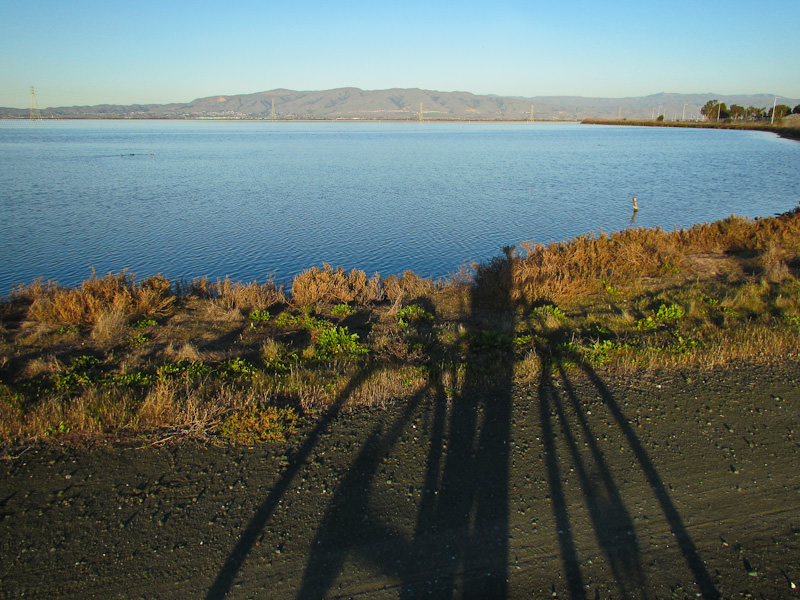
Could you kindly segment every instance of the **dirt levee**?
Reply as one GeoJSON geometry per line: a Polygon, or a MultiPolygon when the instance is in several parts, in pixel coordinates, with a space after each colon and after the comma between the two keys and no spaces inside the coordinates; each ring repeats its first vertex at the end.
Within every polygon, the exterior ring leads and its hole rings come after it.
{"type": "Polygon", "coordinates": [[[711,372],[674,372],[631,378],[555,364],[544,367],[539,383],[467,397],[430,393],[389,409],[327,415],[287,443],[248,448],[206,446],[188,443],[159,447],[76,449],[33,447],[0,463],[0,596],[7,598],[270,598],[543,597],[580,598],[795,597],[794,583],[800,579],[799,367],[795,364],[733,366],[711,372]]]}

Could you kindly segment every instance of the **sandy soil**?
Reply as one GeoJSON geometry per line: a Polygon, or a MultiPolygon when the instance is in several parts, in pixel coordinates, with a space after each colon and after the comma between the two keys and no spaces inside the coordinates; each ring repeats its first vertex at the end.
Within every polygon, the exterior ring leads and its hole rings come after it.
{"type": "Polygon", "coordinates": [[[783,363],[766,366],[740,365],[714,371],[652,374],[634,378],[548,364],[537,383],[449,401],[432,394],[383,410],[338,414],[336,407],[287,443],[247,449],[188,443],[146,447],[30,448],[0,460],[0,598],[453,598],[457,597],[562,598],[797,598],[800,578],[800,365],[783,363]]]}

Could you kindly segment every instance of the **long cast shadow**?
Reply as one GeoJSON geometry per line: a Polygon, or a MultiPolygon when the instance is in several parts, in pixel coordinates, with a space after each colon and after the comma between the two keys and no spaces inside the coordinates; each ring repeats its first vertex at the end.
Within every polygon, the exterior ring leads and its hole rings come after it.
{"type": "Polygon", "coordinates": [[[665,485],[646,450],[636,435],[616,400],[593,368],[588,364],[582,362],[581,367],[597,390],[628,443],[652,489],[690,570],[701,594],[704,599],[715,600],[721,597],[712,580],[699,553],[686,528],[680,515],[670,497],[665,485]]]}
{"type": "Polygon", "coordinates": [[[576,425],[573,432],[564,404],[560,401],[555,403],[567,446],[577,473],[597,539],[609,563],[622,597],[648,598],[646,583],[640,559],[640,552],[632,519],[627,509],[586,416],[563,365],[559,365],[559,375],[564,383],[566,395],[570,402],[576,425]],[[580,434],[585,444],[589,447],[591,458],[583,458],[579,450],[580,434]]]}
{"type": "MultiPolygon", "coordinates": [[[[335,493],[317,530],[297,598],[326,597],[349,557],[360,559],[385,575],[401,581],[401,598],[434,597],[502,598],[508,596],[510,433],[512,410],[513,352],[483,345],[478,329],[437,352],[456,366],[432,370],[428,386],[408,402],[386,431],[377,426],[369,435],[335,493]],[[430,434],[415,527],[410,538],[397,532],[390,515],[370,514],[370,501],[380,465],[396,444],[414,414],[430,393],[433,397],[430,434]],[[462,390],[473,390],[455,395],[449,387],[460,376],[462,390]]],[[[562,562],[571,597],[580,600],[587,596],[572,528],[556,432],[559,423],[567,459],[574,465],[598,543],[606,556],[622,596],[646,597],[646,585],[632,521],[563,365],[547,344],[537,348],[542,364],[539,386],[539,415],[545,463],[562,562]],[[566,385],[562,393],[555,384],[556,377],[566,385]]],[[[208,593],[206,599],[224,598],[269,518],[311,454],[319,438],[329,429],[347,398],[379,366],[374,366],[356,375],[310,433],[241,536],[208,593]]],[[[578,362],[605,403],[651,485],[700,591],[706,600],[720,597],[654,465],[604,382],[588,364],[578,362]]],[[[505,259],[494,260],[485,279],[477,277],[470,308],[473,323],[479,323],[483,315],[482,296],[494,294],[493,311],[513,316],[515,308],[509,296],[512,259],[509,252],[505,259]]],[[[513,331],[513,318],[506,324],[513,331]]]]}
{"type": "MultiPolygon", "coordinates": [[[[571,526],[561,466],[556,445],[555,420],[559,423],[567,453],[577,475],[597,540],[607,559],[622,597],[647,598],[648,592],[633,522],[594,434],[563,362],[550,346],[542,345],[537,348],[542,366],[539,388],[539,416],[546,467],[563,567],[571,598],[579,600],[586,599],[586,591],[571,526]],[[564,386],[563,395],[555,385],[555,373],[564,386]],[[589,449],[589,457],[581,453],[581,443],[589,449]]],[[[710,600],[717,600],[720,596],[653,463],[625,417],[618,403],[596,371],[579,357],[569,356],[576,361],[599,395],[631,449],[656,497],[696,583],[701,597],[710,600]]]]}
{"type": "Polygon", "coordinates": [[[308,435],[302,445],[292,456],[289,464],[262,504],[258,508],[219,572],[214,582],[206,595],[206,600],[218,600],[225,597],[230,590],[235,578],[275,509],[310,456],[320,437],[324,435],[339,414],[344,404],[352,392],[367,379],[377,367],[373,366],[354,376],[332,405],[322,414],[314,428],[308,435]]]}
{"type": "MultiPolygon", "coordinates": [[[[413,538],[407,539],[393,529],[390,515],[371,515],[369,511],[370,496],[378,468],[407,426],[420,398],[409,403],[386,433],[374,430],[336,492],[316,535],[297,598],[322,598],[328,593],[349,554],[362,559],[384,574],[401,580],[401,597],[437,597],[504,598],[507,594],[509,440],[513,363],[508,352],[501,352],[500,360],[481,360],[478,345],[460,340],[439,353],[452,358],[466,353],[460,388],[473,391],[491,379],[491,391],[455,394],[446,386],[460,375],[458,366],[433,372],[429,386],[434,395],[432,432],[427,453],[423,488],[413,538]]],[[[501,292],[509,290],[508,266],[498,260],[491,295],[501,289],[500,308],[510,313],[510,299],[501,292]]],[[[479,277],[473,290],[470,313],[476,319],[480,316],[483,279],[479,277]]]]}
{"type": "MultiPolygon", "coordinates": [[[[513,351],[507,347],[485,347],[480,329],[468,339],[461,394],[448,398],[441,376],[439,383],[442,389],[434,406],[433,429],[426,460],[425,485],[420,503],[410,559],[403,581],[403,598],[421,597],[505,598],[508,592],[510,436],[513,372],[513,351]]],[[[504,328],[514,332],[514,307],[511,297],[512,248],[504,248],[505,257],[499,257],[478,272],[471,298],[471,322],[480,324],[487,308],[504,320],[504,328]]]]}
{"type": "MultiPolygon", "coordinates": [[[[507,578],[509,515],[508,481],[509,477],[511,396],[509,385],[501,385],[478,394],[463,394],[450,399],[440,393],[434,407],[434,424],[426,460],[425,485],[420,503],[412,546],[404,576],[402,598],[426,597],[504,598],[507,593],[507,578]]],[[[467,373],[465,386],[473,385],[467,373]]]]}
{"type": "Polygon", "coordinates": [[[554,407],[559,401],[554,385],[553,376],[553,365],[548,349],[540,348],[538,353],[541,357],[541,375],[539,385],[539,414],[544,457],[558,542],[565,575],[571,598],[578,600],[586,599],[586,594],[578,556],[573,536],[556,444],[556,437],[553,423],[554,407]]]}
{"type": "Polygon", "coordinates": [[[311,546],[313,549],[306,566],[298,598],[324,598],[339,574],[352,546],[357,544],[370,549],[359,558],[378,566],[384,574],[398,576],[407,552],[403,547],[402,538],[392,529],[391,523],[372,518],[369,510],[370,488],[385,456],[396,443],[427,390],[422,390],[409,402],[387,432],[383,433],[379,427],[372,431],[354,460],[350,469],[334,494],[311,546]]]}

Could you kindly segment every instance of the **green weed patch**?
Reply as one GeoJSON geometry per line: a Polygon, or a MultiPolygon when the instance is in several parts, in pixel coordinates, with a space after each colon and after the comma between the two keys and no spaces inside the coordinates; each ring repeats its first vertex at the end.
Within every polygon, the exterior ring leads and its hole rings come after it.
{"type": "Polygon", "coordinates": [[[295,432],[299,419],[298,415],[292,408],[278,408],[271,406],[264,408],[252,406],[228,414],[222,422],[220,432],[222,436],[236,443],[252,445],[259,442],[276,441],[283,441],[289,435],[295,432]]]}
{"type": "Polygon", "coordinates": [[[336,357],[343,358],[353,358],[365,355],[369,352],[368,348],[360,343],[358,334],[350,332],[347,327],[333,327],[322,330],[315,345],[315,356],[321,360],[328,360],[336,357]]]}

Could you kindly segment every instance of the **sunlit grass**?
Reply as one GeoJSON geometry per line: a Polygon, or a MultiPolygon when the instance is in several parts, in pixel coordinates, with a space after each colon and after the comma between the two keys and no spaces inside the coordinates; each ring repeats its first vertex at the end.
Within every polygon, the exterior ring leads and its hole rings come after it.
{"type": "Polygon", "coordinates": [[[0,443],[80,440],[92,436],[200,437],[252,444],[286,437],[304,420],[330,408],[381,407],[424,393],[449,396],[537,380],[544,361],[631,373],[678,367],[710,368],[736,360],[766,360],[795,356],[800,345],[800,210],[773,218],[752,220],[735,217],[674,232],[633,229],[614,234],[585,235],[565,242],[505,249],[503,255],[447,280],[428,280],[411,273],[385,278],[329,267],[311,269],[295,277],[289,294],[279,284],[197,280],[182,286],[157,276],[138,283],[130,273],[95,276],[73,289],[39,281],[19,288],[0,303],[0,443]]]}

